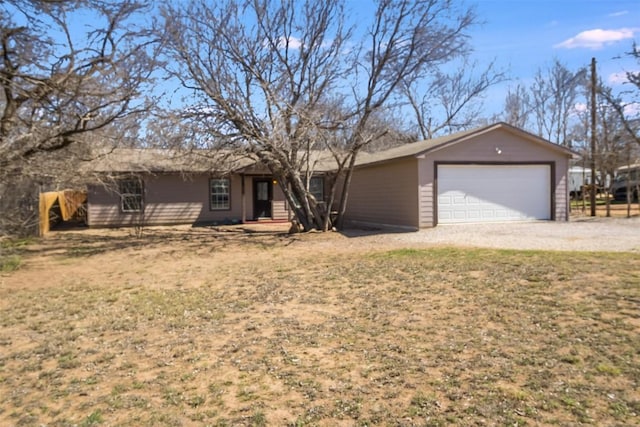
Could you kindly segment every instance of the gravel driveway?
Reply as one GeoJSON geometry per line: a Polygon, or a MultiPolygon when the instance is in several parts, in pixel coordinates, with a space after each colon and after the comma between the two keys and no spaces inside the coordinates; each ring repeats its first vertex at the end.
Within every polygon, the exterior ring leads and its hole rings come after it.
{"type": "Polygon", "coordinates": [[[540,221],[536,222],[513,223],[442,225],[412,233],[389,234],[384,236],[384,240],[419,244],[435,244],[514,249],[535,249],[569,251],[601,251],[640,252],[640,217],[624,218],[579,217],[567,222],[540,221]]]}

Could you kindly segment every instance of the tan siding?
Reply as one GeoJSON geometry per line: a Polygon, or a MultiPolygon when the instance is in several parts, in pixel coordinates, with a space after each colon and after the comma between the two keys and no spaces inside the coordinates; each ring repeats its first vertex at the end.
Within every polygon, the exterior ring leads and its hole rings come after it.
{"type": "Polygon", "coordinates": [[[88,220],[89,226],[97,227],[104,226],[124,226],[142,223],[146,225],[192,223],[201,223],[221,221],[241,221],[241,182],[238,176],[231,177],[231,210],[210,210],[210,192],[208,175],[201,175],[185,178],[178,174],[144,176],[144,217],[139,213],[120,213],[120,199],[116,192],[99,187],[90,187],[88,199],[88,220]]]}
{"type": "Polygon", "coordinates": [[[349,196],[345,220],[352,221],[418,227],[418,194],[416,186],[417,180],[417,161],[412,158],[379,165],[370,166],[356,169],[354,173],[349,191],[349,196]]]}
{"type": "Polygon", "coordinates": [[[287,208],[287,204],[285,198],[284,193],[278,184],[274,184],[273,191],[272,214],[272,218],[275,220],[289,220],[289,212],[287,208]]]}
{"type": "Polygon", "coordinates": [[[250,220],[254,218],[253,187],[253,176],[244,176],[245,184],[245,193],[246,217],[243,219],[250,220]]]}
{"type": "Polygon", "coordinates": [[[568,178],[569,158],[559,158],[556,164],[555,171],[555,181],[556,189],[555,194],[556,200],[555,213],[556,215],[555,220],[560,221],[569,221],[569,208],[568,201],[569,199],[568,178]]]}
{"type": "Polygon", "coordinates": [[[119,218],[119,206],[118,208],[119,199],[116,195],[105,189],[101,186],[92,185],[88,187],[87,194],[87,224],[90,226],[103,226],[112,221],[122,222],[125,218],[119,218]]]}
{"type": "Polygon", "coordinates": [[[510,133],[503,130],[497,130],[492,132],[480,135],[471,140],[467,141],[430,153],[426,157],[419,160],[420,222],[420,227],[430,227],[434,226],[435,217],[434,212],[436,208],[433,198],[434,194],[434,162],[478,162],[501,163],[552,162],[556,162],[554,187],[555,199],[555,220],[567,220],[568,205],[566,179],[568,159],[566,155],[553,151],[543,145],[534,143],[528,140],[517,137],[510,133]]]}
{"type": "Polygon", "coordinates": [[[418,160],[418,183],[419,203],[418,208],[419,224],[419,228],[431,227],[435,226],[434,219],[434,211],[435,207],[433,201],[434,178],[433,169],[433,162],[429,159],[422,158],[418,160]]]}
{"type": "Polygon", "coordinates": [[[286,202],[282,201],[276,201],[274,200],[272,204],[272,218],[275,220],[287,220],[289,217],[288,211],[287,209],[286,202]]]}

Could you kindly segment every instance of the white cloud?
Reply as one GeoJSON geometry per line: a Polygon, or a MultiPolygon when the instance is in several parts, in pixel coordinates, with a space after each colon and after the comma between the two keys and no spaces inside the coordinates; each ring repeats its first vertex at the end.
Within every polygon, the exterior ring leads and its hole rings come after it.
{"type": "Polygon", "coordinates": [[[640,103],[629,103],[625,105],[624,104],[623,110],[625,115],[629,118],[635,118],[640,116],[640,103]]]}
{"type": "Polygon", "coordinates": [[[302,44],[301,40],[291,35],[288,39],[288,44],[287,42],[287,38],[283,36],[281,36],[279,40],[279,47],[283,48],[283,47],[287,46],[287,44],[290,49],[297,49],[301,48],[302,44]]]}
{"type": "Polygon", "coordinates": [[[620,11],[612,13],[611,13],[607,16],[612,17],[616,17],[625,15],[629,13],[627,10],[623,10],[625,11],[620,11]]]}
{"type": "Polygon", "coordinates": [[[574,110],[579,113],[583,113],[583,112],[587,111],[588,107],[587,104],[583,103],[576,103],[574,106],[574,110]]]}
{"type": "Polygon", "coordinates": [[[625,72],[615,72],[617,73],[613,73],[608,76],[607,81],[609,84],[616,85],[627,83],[629,81],[627,77],[627,73],[625,72]]]}
{"type": "MultiPolygon", "coordinates": [[[[640,117],[640,103],[634,102],[636,103],[631,103],[627,103],[622,105],[623,111],[626,117],[631,118],[640,117]]],[[[573,111],[578,114],[588,112],[591,107],[585,103],[575,103],[573,111]]]]}
{"type": "Polygon", "coordinates": [[[620,41],[634,38],[634,33],[638,29],[622,28],[620,29],[610,30],[596,29],[584,31],[578,34],[574,37],[568,39],[558,44],[554,45],[554,48],[566,48],[570,49],[575,48],[582,48],[599,49],[606,45],[620,41]]]}

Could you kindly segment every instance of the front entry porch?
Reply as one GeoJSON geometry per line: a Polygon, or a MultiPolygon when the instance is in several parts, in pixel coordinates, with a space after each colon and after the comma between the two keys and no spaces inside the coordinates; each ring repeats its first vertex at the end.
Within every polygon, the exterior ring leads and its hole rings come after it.
{"type": "Polygon", "coordinates": [[[292,213],[288,207],[284,194],[278,185],[278,183],[271,175],[257,175],[241,174],[242,190],[241,194],[242,202],[242,216],[241,220],[243,223],[260,222],[285,222],[290,221],[292,217],[292,213]]]}

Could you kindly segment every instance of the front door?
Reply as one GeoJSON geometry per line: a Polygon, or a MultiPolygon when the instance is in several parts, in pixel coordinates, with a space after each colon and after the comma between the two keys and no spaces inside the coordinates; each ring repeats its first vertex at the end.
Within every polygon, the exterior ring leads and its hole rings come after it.
{"type": "Polygon", "coordinates": [[[259,178],[255,178],[253,181],[253,188],[254,198],[253,202],[254,208],[254,219],[263,218],[272,218],[272,183],[271,179],[259,178]]]}

